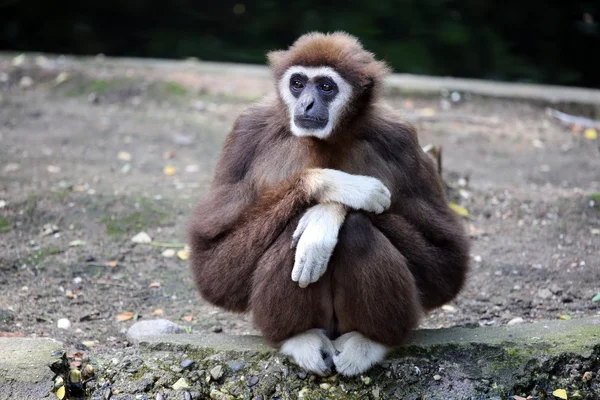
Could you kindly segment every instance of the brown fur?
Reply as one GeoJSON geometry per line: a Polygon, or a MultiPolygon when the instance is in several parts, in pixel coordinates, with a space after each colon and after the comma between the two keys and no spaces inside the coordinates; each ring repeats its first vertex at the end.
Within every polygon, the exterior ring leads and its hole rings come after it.
{"type": "Polygon", "coordinates": [[[239,117],[227,139],[217,166],[215,178],[209,194],[197,207],[189,227],[192,272],[199,291],[207,301],[226,309],[241,312],[252,310],[255,322],[270,343],[276,344],[307,329],[321,328],[338,335],[355,330],[376,341],[392,347],[402,344],[410,330],[416,327],[422,312],[438,307],[454,298],[463,285],[468,265],[469,244],[460,222],[448,207],[440,178],[431,159],[422,152],[414,129],[373,101],[388,68],[361,48],[357,40],[345,34],[337,33],[329,35],[311,34],[301,37],[289,50],[270,53],[269,61],[277,79],[292,65],[331,66],[354,86],[354,101],[363,105],[353,108],[328,141],[291,135],[286,109],[277,95],[251,107],[239,117]],[[339,240],[324,276],[303,290],[291,278],[295,250],[290,248],[292,234],[303,211],[316,203],[309,184],[311,172],[307,168],[331,168],[354,174],[373,176],[381,180],[392,192],[392,206],[381,215],[350,210],[340,233],[339,240]]]}

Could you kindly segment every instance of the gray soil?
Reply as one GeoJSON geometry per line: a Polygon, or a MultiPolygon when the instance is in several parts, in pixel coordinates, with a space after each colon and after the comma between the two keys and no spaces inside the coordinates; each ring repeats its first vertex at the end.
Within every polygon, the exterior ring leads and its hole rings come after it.
{"type": "MultiPolygon", "coordinates": [[[[137,318],[150,319],[161,308],[164,317],[197,332],[255,333],[250,317],[226,313],[203,302],[194,290],[186,261],[162,256],[165,246],[132,243],[131,237],[144,230],[156,242],[178,245],[184,242],[184,227],[194,204],[201,198],[210,182],[218,150],[239,111],[274,87],[263,75],[228,74],[224,72],[114,65],[102,60],[68,64],[52,58],[36,65],[31,59],[16,67],[8,56],[0,59],[0,334],[51,336],[76,347],[85,341],[95,341],[96,350],[127,346],[124,332],[137,318]],[[72,323],[68,329],[59,329],[56,322],[65,317],[72,323]],[[133,312],[134,318],[120,322],[116,317],[123,312],[133,312]],[[55,225],[54,233],[42,234],[45,224],[55,225]],[[174,176],[163,173],[166,166],[176,167],[174,176]],[[118,158],[121,151],[131,154],[129,161],[118,158]],[[28,87],[26,76],[34,83],[28,87]]],[[[526,322],[576,318],[600,314],[599,304],[591,301],[600,288],[600,157],[598,141],[588,140],[551,120],[542,104],[474,97],[443,107],[442,97],[418,97],[390,93],[385,99],[417,124],[422,145],[430,143],[443,147],[443,171],[453,199],[468,210],[473,218],[463,220],[473,237],[473,262],[467,286],[449,308],[433,312],[422,321],[425,328],[465,325],[502,325],[519,316],[526,322]]]]}

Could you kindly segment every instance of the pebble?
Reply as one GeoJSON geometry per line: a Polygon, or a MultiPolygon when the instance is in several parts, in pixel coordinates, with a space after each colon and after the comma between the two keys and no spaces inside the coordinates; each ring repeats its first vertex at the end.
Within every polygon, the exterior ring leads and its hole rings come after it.
{"type": "Polygon", "coordinates": [[[537,294],[537,298],[538,297],[545,300],[550,298],[552,297],[552,293],[549,289],[546,288],[538,290],[537,294]]]}
{"type": "Polygon", "coordinates": [[[161,393],[157,393],[155,399],[156,400],[164,400],[164,397],[161,393]]]}
{"type": "Polygon", "coordinates": [[[64,329],[66,330],[70,328],[71,327],[71,323],[68,319],[64,318],[62,318],[57,321],[57,327],[60,329],[64,329]]]}
{"type": "Polygon", "coordinates": [[[593,375],[591,371],[586,371],[581,378],[583,382],[588,382],[592,380],[593,375]]]}
{"type": "Polygon", "coordinates": [[[322,383],[319,385],[321,389],[326,390],[330,389],[331,387],[331,385],[327,383],[322,383]]]}
{"type": "Polygon", "coordinates": [[[437,374],[433,376],[433,379],[436,381],[442,380],[440,379],[443,378],[439,375],[437,374]]]}
{"type": "Polygon", "coordinates": [[[152,240],[150,236],[145,232],[141,232],[132,237],[132,242],[137,243],[143,244],[152,242],[152,240]]]}
{"type": "Polygon", "coordinates": [[[73,283],[76,285],[78,285],[82,283],[83,279],[80,277],[76,277],[73,279],[73,283]]]}
{"type": "Polygon", "coordinates": [[[90,255],[89,255],[85,257],[84,261],[87,262],[92,262],[96,260],[94,256],[90,255]]]}
{"type": "Polygon", "coordinates": [[[259,378],[256,376],[252,376],[248,379],[247,384],[248,387],[253,387],[255,385],[259,382],[259,378]]]}
{"type": "Polygon", "coordinates": [[[305,380],[306,379],[308,375],[307,372],[306,372],[303,371],[298,373],[298,378],[302,380],[305,380]]]}
{"type": "Polygon", "coordinates": [[[175,390],[178,390],[188,388],[190,387],[185,378],[181,378],[171,387],[175,390]]]}
{"type": "MultiPolygon", "coordinates": [[[[235,373],[239,371],[245,367],[246,363],[244,362],[236,361],[232,361],[234,362],[230,362],[227,364],[230,369],[235,373]]],[[[306,378],[306,373],[305,376],[306,378]]]]}
{"type": "Polygon", "coordinates": [[[217,327],[219,326],[215,327],[214,326],[213,331],[215,333],[221,333],[223,331],[222,327],[217,327]]]}
{"type": "Polygon", "coordinates": [[[180,364],[180,366],[184,368],[188,368],[194,365],[195,363],[195,361],[188,359],[184,359],[180,364]]]}
{"type": "Polygon", "coordinates": [[[507,325],[513,325],[522,324],[524,321],[524,319],[520,317],[516,317],[508,321],[507,325]]]}
{"type": "Polygon", "coordinates": [[[144,320],[136,322],[128,329],[126,333],[129,340],[134,342],[148,336],[164,334],[178,334],[185,333],[185,329],[179,325],[165,319],[157,319],[153,320],[144,320]]]}
{"type": "Polygon", "coordinates": [[[176,253],[175,249],[170,249],[172,248],[168,249],[167,249],[162,252],[162,256],[166,258],[170,258],[174,257],[176,253]]]}
{"type": "Polygon", "coordinates": [[[221,378],[223,374],[223,367],[220,365],[218,365],[211,369],[210,372],[211,377],[215,380],[217,380],[221,378]]]}
{"type": "Polygon", "coordinates": [[[32,85],[33,87],[34,82],[32,78],[28,76],[23,76],[20,81],[19,83],[20,87],[26,89],[31,87],[32,85]]]}

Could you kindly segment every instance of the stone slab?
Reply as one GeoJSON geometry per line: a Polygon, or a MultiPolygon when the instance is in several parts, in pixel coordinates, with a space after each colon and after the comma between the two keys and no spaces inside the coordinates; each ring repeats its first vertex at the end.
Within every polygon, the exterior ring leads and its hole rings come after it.
{"type": "Polygon", "coordinates": [[[51,392],[53,373],[49,367],[60,356],[53,356],[52,353],[63,349],[63,343],[47,338],[0,338],[0,399],[33,399],[56,398],[51,392]]]}

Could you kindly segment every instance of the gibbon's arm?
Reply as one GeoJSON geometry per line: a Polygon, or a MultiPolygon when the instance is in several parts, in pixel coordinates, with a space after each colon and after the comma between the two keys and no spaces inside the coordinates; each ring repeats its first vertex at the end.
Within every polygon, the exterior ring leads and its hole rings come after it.
{"type": "Polygon", "coordinates": [[[419,165],[410,178],[413,182],[411,190],[403,190],[401,182],[392,196],[394,200],[388,212],[382,215],[369,215],[374,224],[407,259],[409,268],[415,278],[423,306],[427,310],[436,308],[453,299],[464,283],[469,260],[469,242],[462,225],[455,213],[448,207],[442,184],[441,178],[430,160],[418,154],[419,165]]]}
{"type": "Polygon", "coordinates": [[[188,240],[191,250],[191,265],[197,287],[206,300],[218,306],[234,311],[247,311],[250,294],[252,274],[259,259],[292,219],[302,210],[315,203],[328,202],[337,202],[359,209],[381,213],[390,206],[390,193],[378,179],[347,174],[339,171],[323,169],[308,169],[297,173],[273,187],[257,191],[247,172],[252,168],[256,144],[241,137],[235,129],[228,138],[218,163],[214,182],[208,195],[195,209],[192,221],[188,228],[188,240]]]}

